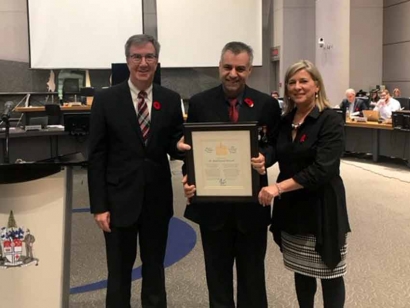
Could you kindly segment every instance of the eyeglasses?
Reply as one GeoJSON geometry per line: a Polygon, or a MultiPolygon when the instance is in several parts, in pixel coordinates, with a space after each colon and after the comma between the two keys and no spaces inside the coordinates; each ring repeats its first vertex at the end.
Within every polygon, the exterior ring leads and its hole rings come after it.
{"type": "Polygon", "coordinates": [[[142,55],[140,54],[133,54],[128,57],[135,63],[140,63],[144,57],[147,63],[152,63],[157,59],[157,55],[151,53],[149,54],[142,55]]]}

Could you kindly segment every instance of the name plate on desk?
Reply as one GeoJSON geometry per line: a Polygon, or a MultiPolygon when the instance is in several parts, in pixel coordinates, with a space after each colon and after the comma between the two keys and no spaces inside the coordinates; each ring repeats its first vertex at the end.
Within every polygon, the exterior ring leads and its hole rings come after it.
{"type": "Polygon", "coordinates": [[[42,126],[40,125],[27,125],[24,127],[25,131],[40,131],[42,128],[42,126]]]}

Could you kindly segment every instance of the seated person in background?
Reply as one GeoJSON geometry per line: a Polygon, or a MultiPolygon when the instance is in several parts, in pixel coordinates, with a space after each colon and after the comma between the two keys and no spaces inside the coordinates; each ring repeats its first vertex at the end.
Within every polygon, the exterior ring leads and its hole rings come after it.
{"type": "Polygon", "coordinates": [[[282,110],[283,108],[283,100],[280,100],[279,97],[279,92],[277,91],[272,91],[271,94],[271,96],[279,102],[279,105],[282,110]]]}
{"type": "Polygon", "coordinates": [[[364,98],[368,98],[368,93],[364,91],[361,89],[356,93],[356,97],[364,98]]]}
{"type": "Polygon", "coordinates": [[[380,117],[384,119],[390,119],[393,111],[397,111],[401,109],[401,107],[400,102],[395,99],[391,97],[389,91],[386,89],[382,91],[381,90],[380,99],[373,110],[378,110],[380,113],[380,117]]]}
{"type": "Polygon", "coordinates": [[[279,95],[278,91],[272,91],[271,94],[271,96],[277,100],[279,99],[279,95]]]}
{"type": "Polygon", "coordinates": [[[370,93],[366,92],[361,89],[356,93],[356,98],[358,98],[362,100],[366,106],[366,109],[369,109],[370,107],[370,97],[369,99],[370,93]]]}
{"type": "Polygon", "coordinates": [[[394,98],[398,97],[402,97],[401,94],[401,92],[399,88],[395,88],[393,91],[393,96],[394,98]]]}
{"type": "Polygon", "coordinates": [[[371,91],[370,98],[370,106],[373,106],[374,107],[380,99],[379,96],[378,90],[376,89],[375,89],[371,91]]]}
{"type": "Polygon", "coordinates": [[[359,98],[356,98],[356,93],[354,89],[351,88],[346,90],[346,99],[343,100],[339,106],[342,109],[351,114],[355,112],[359,112],[360,114],[358,115],[362,116],[362,110],[366,110],[368,109],[366,104],[365,101],[359,98]]]}

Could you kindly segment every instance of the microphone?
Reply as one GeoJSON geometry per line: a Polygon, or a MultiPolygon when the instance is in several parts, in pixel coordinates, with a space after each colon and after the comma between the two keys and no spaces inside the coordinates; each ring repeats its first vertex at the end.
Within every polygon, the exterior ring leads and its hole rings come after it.
{"type": "Polygon", "coordinates": [[[1,116],[1,120],[3,121],[7,121],[10,117],[10,115],[13,110],[13,102],[9,101],[7,102],[6,102],[4,106],[4,110],[1,116]]]}

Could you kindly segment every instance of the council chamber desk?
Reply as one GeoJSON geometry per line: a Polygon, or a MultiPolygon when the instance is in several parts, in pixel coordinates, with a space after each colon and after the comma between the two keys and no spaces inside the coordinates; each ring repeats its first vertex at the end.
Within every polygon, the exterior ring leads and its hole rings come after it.
{"type": "Polygon", "coordinates": [[[380,124],[376,122],[357,122],[347,121],[345,125],[345,151],[360,153],[371,153],[373,157],[373,161],[377,162],[380,156],[399,158],[407,160],[407,164],[410,168],[410,132],[404,131],[394,130],[391,124],[380,124]]]}
{"type": "MultiPolygon", "coordinates": [[[[35,117],[39,117],[44,116],[46,115],[44,106],[33,106],[29,107],[18,107],[13,111],[18,112],[25,114],[24,115],[24,124],[29,124],[29,119],[35,117]]],[[[79,106],[60,106],[61,114],[74,113],[90,112],[91,108],[91,106],[87,105],[83,105],[79,106]]]]}
{"type": "MultiPolygon", "coordinates": [[[[9,147],[9,161],[12,163],[19,159],[26,161],[37,161],[78,152],[82,153],[85,158],[87,158],[87,136],[72,136],[67,132],[59,128],[54,128],[44,129],[40,131],[31,131],[27,132],[21,128],[10,128],[9,147]]],[[[0,132],[0,162],[4,162],[6,142],[4,130],[0,132]]]]}

